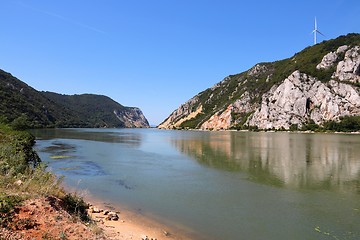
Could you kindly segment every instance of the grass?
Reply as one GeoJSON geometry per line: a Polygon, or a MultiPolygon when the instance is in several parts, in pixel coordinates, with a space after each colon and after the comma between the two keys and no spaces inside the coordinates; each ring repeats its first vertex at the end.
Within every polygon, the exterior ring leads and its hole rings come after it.
{"type": "Polygon", "coordinates": [[[32,148],[35,143],[35,139],[29,132],[16,130],[7,125],[0,123],[0,227],[5,227],[11,222],[14,209],[24,201],[28,199],[42,197],[53,196],[62,200],[64,209],[79,220],[84,221],[91,221],[86,211],[87,205],[82,198],[74,194],[66,193],[60,185],[62,178],[59,178],[50,172],[46,171],[46,165],[42,163],[36,152],[32,148]]]}

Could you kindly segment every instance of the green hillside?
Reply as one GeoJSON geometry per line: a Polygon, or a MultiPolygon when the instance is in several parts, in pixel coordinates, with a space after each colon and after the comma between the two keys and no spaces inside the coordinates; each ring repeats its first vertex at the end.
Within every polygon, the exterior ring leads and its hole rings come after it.
{"type": "MultiPolygon", "coordinates": [[[[70,96],[47,92],[40,92],[34,89],[5,71],[0,70],[0,122],[10,123],[13,122],[20,125],[33,128],[48,127],[130,127],[134,127],[125,121],[130,118],[124,119],[120,119],[114,113],[115,110],[118,114],[127,114],[136,108],[125,107],[109,98],[105,96],[90,94],[76,95],[70,96]]],[[[140,121],[141,127],[148,127],[148,123],[140,110],[140,114],[144,121],[140,121]]],[[[139,116],[139,111],[137,108],[136,112],[139,116]]],[[[130,121],[139,119],[134,119],[130,119],[130,121]]]]}
{"type": "Polygon", "coordinates": [[[130,110],[132,108],[125,107],[106,96],[100,95],[89,94],[73,95],[64,95],[51,92],[42,92],[42,94],[55,103],[65,108],[69,109],[78,116],[85,120],[84,121],[87,126],[98,127],[125,127],[124,123],[118,120],[113,110],[122,111],[130,110]]]}
{"type": "Polygon", "coordinates": [[[66,119],[67,124],[63,126],[71,126],[82,125],[81,120],[72,115],[71,112],[63,107],[56,104],[47,98],[42,94],[19,80],[8,73],[0,69],[0,115],[3,120],[10,122],[22,116],[26,118],[31,127],[55,127],[58,121],[66,119]]]}

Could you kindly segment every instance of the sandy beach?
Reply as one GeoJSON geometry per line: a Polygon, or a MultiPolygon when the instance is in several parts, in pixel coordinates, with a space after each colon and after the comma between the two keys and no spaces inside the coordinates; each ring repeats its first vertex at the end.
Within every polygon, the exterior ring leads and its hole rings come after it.
{"type": "Polygon", "coordinates": [[[84,198],[90,205],[88,212],[91,217],[104,232],[105,236],[109,239],[119,239],[123,240],[138,239],[158,240],[162,239],[175,240],[184,240],[197,239],[194,234],[178,229],[175,227],[166,225],[143,214],[139,211],[129,210],[124,207],[115,206],[109,203],[106,203],[98,199],[87,197],[84,198]],[[116,221],[110,220],[109,215],[115,214],[119,217],[116,221]]]}
{"type": "Polygon", "coordinates": [[[147,217],[135,212],[127,210],[114,208],[106,204],[89,205],[88,214],[95,223],[85,223],[74,217],[64,210],[62,200],[51,196],[48,197],[34,198],[27,200],[21,205],[17,207],[12,216],[12,221],[6,228],[0,227],[0,239],[11,240],[22,240],[61,239],[78,240],[82,239],[103,240],[159,240],[163,239],[170,240],[182,240],[199,239],[186,234],[172,227],[167,226],[147,217]]]}

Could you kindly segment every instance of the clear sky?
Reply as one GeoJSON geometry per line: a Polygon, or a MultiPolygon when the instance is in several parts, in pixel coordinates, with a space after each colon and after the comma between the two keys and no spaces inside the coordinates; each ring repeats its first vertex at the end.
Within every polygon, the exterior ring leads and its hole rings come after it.
{"type": "Polygon", "coordinates": [[[182,103],[231,74],[243,72],[259,62],[273,61],[290,57],[313,43],[314,17],[318,19],[318,28],[325,36],[318,35],[318,41],[330,39],[353,32],[360,33],[360,0],[303,0],[299,1],[283,0],[255,0],[251,1],[231,0],[63,0],[59,1],[39,0],[0,0],[0,68],[12,74],[36,89],[68,94],[92,93],[106,95],[126,106],[135,106],[141,109],[151,124],[157,125],[182,103]]]}

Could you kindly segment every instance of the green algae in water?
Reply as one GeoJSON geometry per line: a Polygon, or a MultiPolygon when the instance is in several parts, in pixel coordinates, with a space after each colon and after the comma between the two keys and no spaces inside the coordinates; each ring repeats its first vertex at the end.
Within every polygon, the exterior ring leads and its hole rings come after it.
{"type": "Polygon", "coordinates": [[[65,159],[72,158],[72,156],[64,155],[57,155],[55,156],[50,156],[51,159],[65,159]]]}

